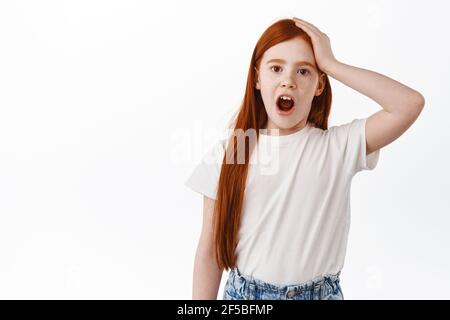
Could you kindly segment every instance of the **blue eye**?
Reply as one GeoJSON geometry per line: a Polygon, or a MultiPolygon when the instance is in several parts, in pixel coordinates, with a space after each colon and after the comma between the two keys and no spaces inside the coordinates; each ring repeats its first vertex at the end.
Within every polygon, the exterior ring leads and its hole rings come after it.
{"type": "MultiPolygon", "coordinates": [[[[299,71],[304,71],[300,74],[305,75],[306,75],[310,73],[311,72],[307,69],[301,68],[303,69],[299,69],[299,71]]],[[[270,69],[276,72],[278,72],[272,69],[276,67],[279,68],[281,67],[277,65],[276,65],[275,65],[270,68],[270,69]]]]}

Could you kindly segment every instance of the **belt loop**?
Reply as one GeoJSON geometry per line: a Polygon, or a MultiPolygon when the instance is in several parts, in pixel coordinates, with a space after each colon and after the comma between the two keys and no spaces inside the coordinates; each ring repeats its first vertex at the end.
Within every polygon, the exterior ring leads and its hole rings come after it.
{"type": "Polygon", "coordinates": [[[240,271],[239,270],[237,266],[234,266],[233,268],[237,276],[240,277],[242,276],[240,271]]]}
{"type": "Polygon", "coordinates": [[[319,282],[314,282],[312,286],[313,286],[312,294],[312,298],[313,300],[316,296],[320,298],[318,299],[321,299],[321,295],[322,289],[323,284],[322,284],[319,282]]]}

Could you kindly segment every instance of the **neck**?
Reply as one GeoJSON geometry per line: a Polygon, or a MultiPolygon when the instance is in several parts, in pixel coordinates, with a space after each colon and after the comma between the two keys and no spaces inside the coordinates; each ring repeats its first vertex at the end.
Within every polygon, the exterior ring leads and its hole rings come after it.
{"type": "Polygon", "coordinates": [[[287,135],[292,134],[296,132],[305,128],[307,124],[306,119],[300,122],[296,125],[294,127],[288,128],[281,128],[276,125],[269,119],[267,125],[265,129],[267,130],[267,135],[272,135],[272,130],[277,129],[279,130],[279,136],[287,135]]]}

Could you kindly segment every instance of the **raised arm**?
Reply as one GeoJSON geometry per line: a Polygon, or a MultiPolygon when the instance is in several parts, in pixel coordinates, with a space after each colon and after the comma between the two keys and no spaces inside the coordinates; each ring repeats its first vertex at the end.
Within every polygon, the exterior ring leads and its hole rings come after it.
{"type": "Polygon", "coordinates": [[[194,265],[192,299],[195,300],[201,299],[206,300],[216,300],[223,271],[218,268],[213,248],[213,224],[213,212],[215,200],[209,198],[204,195],[203,206],[203,224],[201,233],[197,248],[194,265]]]}
{"type": "Polygon", "coordinates": [[[383,147],[392,142],[402,135],[415,121],[423,109],[425,102],[424,97],[418,92],[390,78],[375,72],[337,62],[329,67],[327,74],[370,98],[379,104],[383,109],[376,112],[369,116],[366,122],[366,154],[369,154],[383,147]]]}
{"type": "Polygon", "coordinates": [[[322,32],[315,26],[303,20],[294,18],[296,25],[306,32],[310,37],[312,42],[316,61],[321,70],[337,80],[370,98],[379,104],[383,110],[377,111],[369,117],[366,122],[366,154],[369,154],[379,149],[392,142],[402,135],[415,121],[421,112],[425,104],[425,99],[419,92],[388,77],[372,71],[348,65],[340,62],[335,59],[331,49],[330,41],[327,35],[322,32]]]}

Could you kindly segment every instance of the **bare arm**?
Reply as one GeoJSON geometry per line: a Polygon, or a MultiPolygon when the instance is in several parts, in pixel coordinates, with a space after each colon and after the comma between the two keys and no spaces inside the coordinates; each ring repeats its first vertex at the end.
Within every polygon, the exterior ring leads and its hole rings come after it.
{"type": "Polygon", "coordinates": [[[366,153],[367,155],[383,147],[397,139],[415,122],[425,105],[425,98],[417,91],[395,80],[376,72],[356,67],[339,62],[334,56],[331,49],[331,45],[329,37],[312,24],[303,20],[294,17],[295,24],[310,36],[313,46],[316,61],[322,71],[344,84],[377,102],[383,109],[376,112],[367,118],[365,130],[366,142],[366,153]]]}
{"type": "Polygon", "coordinates": [[[416,120],[424,107],[425,101],[423,96],[415,90],[405,85],[379,73],[338,62],[334,62],[326,71],[329,75],[370,98],[379,104],[384,109],[374,113],[368,117],[365,128],[366,144],[366,153],[367,155],[383,147],[392,142],[402,135],[416,120]]]}
{"type": "Polygon", "coordinates": [[[217,265],[213,248],[213,240],[212,235],[213,229],[213,211],[215,200],[209,198],[204,195],[203,206],[203,225],[196,253],[194,265],[192,299],[195,300],[201,299],[208,300],[216,300],[223,271],[219,269],[217,265]]]}

